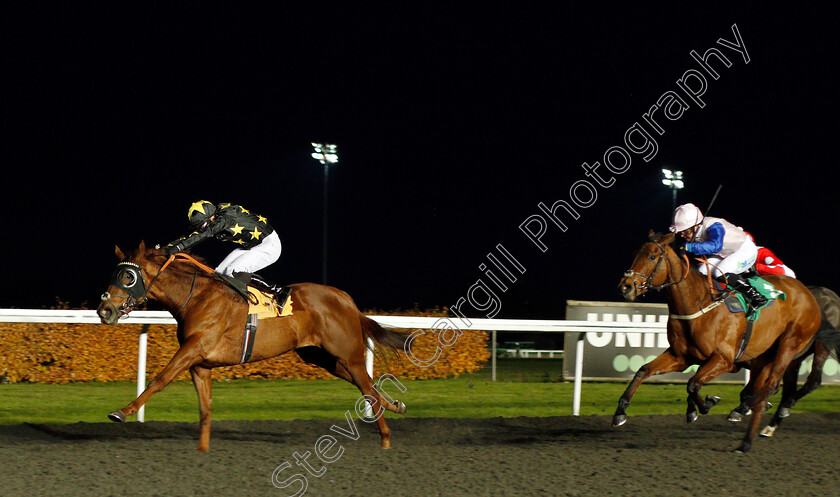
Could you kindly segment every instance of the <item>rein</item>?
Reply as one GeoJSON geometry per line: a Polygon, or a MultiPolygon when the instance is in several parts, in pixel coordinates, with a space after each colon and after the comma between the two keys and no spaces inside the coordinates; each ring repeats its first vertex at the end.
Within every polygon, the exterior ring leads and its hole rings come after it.
{"type": "Polygon", "coordinates": [[[177,253],[173,254],[161,268],[160,272],[166,269],[169,265],[169,264],[178,259],[183,260],[190,262],[208,274],[214,274],[215,270],[204,264],[200,262],[191,256],[185,253],[177,253]]]}

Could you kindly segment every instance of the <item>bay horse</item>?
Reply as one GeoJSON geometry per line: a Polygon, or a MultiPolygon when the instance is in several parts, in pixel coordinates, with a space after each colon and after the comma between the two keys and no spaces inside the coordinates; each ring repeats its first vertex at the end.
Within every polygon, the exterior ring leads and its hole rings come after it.
{"type": "MultiPolygon", "coordinates": [[[[840,297],[833,291],[823,286],[807,286],[816,300],[822,313],[822,320],[821,327],[816,340],[806,353],[794,359],[786,371],[783,377],[782,397],[780,403],[769,424],[761,430],[760,435],[766,437],[772,437],[784,418],[788,417],[792,409],[798,401],[821,386],[824,366],[833,349],[840,357],[840,344],[836,336],[830,337],[831,330],[840,330],[840,297]],[[811,370],[802,387],[797,390],[799,372],[802,362],[813,353],[811,370]],[[830,335],[825,338],[820,335],[830,335]]],[[[741,404],[731,411],[727,419],[733,422],[740,422],[750,411],[748,400],[754,387],[750,381],[741,393],[741,404]]]]}
{"type": "MultiPolygon", "coordinates": [[[[102,323],[112,325],[139,304],[149,299],[160,302],[177,320],[177,337],[180,347],[165,367],[148,385],[144,392],[128,405],[108,415],[112,421],[121,422],[138,411],[150,397],[189,369],[199,400],[200,426],[199,451],[207,451],[209,447],[211,416],[211,368],[239,364],[242,360],[249,306],[244,297],[208,268],[203,270],[196,266],[200,261],[185,261],[176,254],[168,258],[159,248],[147,248],[142,241],[138,248],[126,256],[117,246],[115,252],[120,261],[107,291],[103,296],[97,310],[102,323]]],[[[377,344],[393,351],[403,349],[407,335],[386,329],[362,314],[348,294],[336,288],[310,283],[290,284],[293,315],[260,320],[249,362],[263,360],[294,350],[307,362],[321,367],[358,387],[376,414],[382,448],[390,448],[390,430],[383,415],[383,409],[402,414],[406,406],[400,401],[387,402],[375,387],[365,368],[365,339],[370,338],[377,344]]]]}
{"type": "Polygon", "coordinates": [[[626,409],[639,385],[649,376],[682,371],[695,364],[700,366],[688,383],[687,421],[694,421],[698,407],[704,415],[719,399],[711,397],[702,400],[699,392],[703,385],[724,373],[737,371],[742,366],[751,369],[754,387],[747,401],[753,412],[744,438],[736,451],[748,452],[751,448],[768,399],[779,387],[781,378],[793,359],[809,348],[821,324],[820,308],[810,291],[798,280],[783,276],[764,276],[767,281],[786,294],[786,300],[777,300],[761,310],[760,318],[755,322],[752,337],[736,365],[736,358],[741,340],[747,327],[744,315],[730,313],[725,306],[710,307],[713,301],[707,278],[691,267],[687,259],[683,260],[670,245],[674,239],[674,232],[659,237],[650,232],[648,241],[639,248],[629,271],[625,271],[618,288],[626,300],[632,301],[650,290],[664,291],[670,315],[667,325],[668,349],[639,369],[619,400],[612,424],[617,427],[627,422],[626,409]]]}

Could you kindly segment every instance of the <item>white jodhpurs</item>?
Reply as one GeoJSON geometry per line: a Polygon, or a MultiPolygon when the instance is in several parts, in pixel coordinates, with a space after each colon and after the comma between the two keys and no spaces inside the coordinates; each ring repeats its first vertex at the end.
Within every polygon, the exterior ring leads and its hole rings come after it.
{"type": "Polygon", "coordinates": [[[248,249],[236,249],[227,256],[216,269],[217,272],[232,276],[234,272],[241,272],[254,273],[270,265],[278,260],[282,251],[281,243],[276,231],[273,231],[270,235],[266,236],[260,244],[248,249]]]}
{"type": "Polygon", "coordinates": [[[728,256],[724,258],[714,255],[708,256],[707,259],[711,266],[708,266],[701,261],[699,271],[704,275],[708,274],[708,267],[711,267],[713,277],[717,278],[724,274],[728,274],[732,273],[737,274],[743,273],[756,263],[757,255],[757,248],[751,239],[746,239],[740,248],[728,256]]]}

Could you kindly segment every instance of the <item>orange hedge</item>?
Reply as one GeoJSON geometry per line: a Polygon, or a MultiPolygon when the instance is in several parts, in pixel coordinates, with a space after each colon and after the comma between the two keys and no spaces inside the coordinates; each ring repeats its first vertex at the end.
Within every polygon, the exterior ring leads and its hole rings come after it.
{"type": "MultiPolygon", "coordinates": [[[[94,324],[62,324],[0,323],[0,380],[11,382],[30,382],[59,383],[93,381],[134,381],[136,377],[137,355],[137,339],[144,325],[127,324],[111,327],[94,324]]],[[[399,356],[375,360],[374,378],[386,372],[405,379],[426,379],[453,376],[473,372],[481,368],[490,357],[487,345],[488,333],[479,331],[465,331],[454,345],[444,349],[439,360],[429,367],[421,368],[415,365],[400,351],[399,356]]],[[[306,364],[295,353],[291,352],[268,360],[241,365],[213,369],[215,379],[251,378],[288,379],[335,378],[323,369],[306,364]]],[[[178,348],[174,325],[148,325],[147,373],[149,378],[161,371],[178,348]]],[[[412,352],[419,358],[433,358],[436,345],[434,335],[427,333],[413,343],[412,352]]],[[[411,311],[365,311],[366,314],[447,316],[446,309],[422,312],[415,309],[411,311]]],[[[189,372],[180,378],[189,379],[189,372]]]]}

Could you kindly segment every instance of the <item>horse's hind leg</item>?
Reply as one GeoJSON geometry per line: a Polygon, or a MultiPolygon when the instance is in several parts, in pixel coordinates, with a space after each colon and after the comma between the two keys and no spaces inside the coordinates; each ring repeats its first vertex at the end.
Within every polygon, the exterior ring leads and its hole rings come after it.
{"type": "Polygon", "coordinates": [[[205,451],[209,450],[209,446],[211,423],[212,392],[211,369],[198,366],[194,366],[189,369],[198,395],[200,415],[200,430],[199,451],[205,451]]]}
{"type": "Polygon", "coordinates": [[[758,358],[753,364],[757,366],[753,369],[759,373],[755,383],[754,394],[751,400],[752,413],[744,439],[736,451],[744,453],[749,451],[758,432],[758,428],[762,417],[767,408],[767,401],[778,389],[782,379],[791,364],[793,357],[796,353],[796,342],[781,340],[778,344],[778,348],[775,354],[766,353],[758,358]]]}
{"type": "Polygon", "coordinates": [[[368,375],[364,361],[364,354],[362,354],[362,360],[338,361],[343,364],[348,372],[352,377],[352,382],[357,386],[372,409],[379,429],[381,440],[381,447],[386,449],[391,447],[390,440],[391,431],[385,420],[383,408],[395,412],[404,412],[404,406],[397,401],[393,404],[386,401],[374,386],[372,378],[368,375]]]}
{"type": "Polygon", "coordinates": [[[748,400],[752,412],[744,438],[742,442],[735,452],[747,453],[750,450],[763,415],[766,410],[767,401],[774,391],[771,380],[773,365],[767,361],[765,357],[760,357],[753,361],[753,367],[752,371],[755,378],[751,378],[752,392],[748,400]]]}
{"type": "Polygon", "coordinates": [[[374,385],[365,367],[364,352],[352,354],[357,359],[353,360],[346,360],[340,359],[321,347],[306,347],[295,350],[297,354],[305,361],[320,366],[332,374],[353,384],[365,395],[364,399],[369,400],[376,417],[381,437],[381,447],[390,449],[390,430],[382,414],[382,408],[398,413],[405,413],[405,405],[398,401],[391,404],[384,400],[374,385]]]}
{"type": "MultiPolygon", "coordinates": [[[[811,371],[803,386],[795,394],[789,407],[791,408],[801,399],[821,386],[823,370],[825,363],[830,356],[831,351],[822,344],[818,342],[816,345],[811,371]]],[[[799,368],[797,367],[796,372],[798,378],[798,372],[799,368]]],[[[786,417],[789,412],[784,417],[786,417]]]]}
{"type": "Polygon", "coordinates": [[[814,352],[814,357],[810,374],[801,388],[796,391],[798,375],[802,362],[804,362],[805,356],[794,360],[785,372],[783,382],[783,393],[781,402],[769,425],[761,430],[760,435],[766,437],[772,437],[784,418],[789,416],[791,410],[799,400],[816,389],[821,385],[823,368],[826,361],[831,353],[822,343],[816,342],[814,352]]]}

